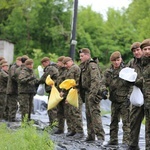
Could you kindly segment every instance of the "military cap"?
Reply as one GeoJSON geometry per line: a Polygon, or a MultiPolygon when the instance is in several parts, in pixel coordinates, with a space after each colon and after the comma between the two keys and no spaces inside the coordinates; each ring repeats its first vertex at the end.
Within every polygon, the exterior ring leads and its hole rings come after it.
{"type": "Polygon", "coordinates": [[[0,65],[4,64],[2,63],[6,63],[8,62],[4,59],[0,61],[0,65]]]}
{"type": "Polygon", "coordinates": [[[65,57],[66,56],[61,56],[56,60],[62,62],[65,57]]]}
{"type": "Polygon", "coordinates": [[[26,60],[30,58],[26,55],[23,55],[21,58],[21,62],[24,63],[25,63],[26,60]]]}
{"type": "Polygon", "coordinates": [[[20,56],[15,59],[21,61],[21,58],[23,57],[20,56]]]}
{"type": "Polygon", "coordinates": [[[79,50],[79,53],[83,53],[88,54],[86,53],[90,54],[90,50],[87,48],[83,48],[79,50]]]}
{"type": "Polygon", "coordinates": [[[121,53],[118,51],[116,51],[112,53],[110,57],[110,61],[113,61],[119,58],[121,58],[121,53]]]}
{"type": "Polygon", "coordinates": [[[6,66],[8,66],[8,63],[3,63],[1,66],[1,67],[6,66]]]}
{"type": "Polygon", "coordinates": [[[27,55],[23,55],[22,58],[29,59],[29,57],[27,55]]]}
{"type": "Polygon", "coordinates": [[[63,64],[67,64],[65,63],[69,61],[73,59],[70,57],[65,57],[62,62],[63,64]]]}
{"type": "Polygon", "coordinates": [[[47,57],[43,57],[41,60],[41,63],[48,61],[49,61],[51,60],[47,57]]]}
{"type": "Polygon", "coordinates": [[[4,57],[0,56],[0,61],[6,58],[4,58],[4,57]]]}
{"type": "Polygon", "coordinates": [[[140,48],[142,49],[147,46],[150,46],[150,39],[146,39],[141,43],[140,48]]]}
{"type": "Polygon", "coordinates": [[[140,48],[141,43],[139,42],[134,42],[131,46],[131,48],[130,48],[132,52],[133,50],[134,49],[140,48]]]}
{"type": "Polygon", "coordinates": [[[33,64],[33,60],[32,59],[28,59],[25,61],[25,65],[29,65],[33,64]]]}

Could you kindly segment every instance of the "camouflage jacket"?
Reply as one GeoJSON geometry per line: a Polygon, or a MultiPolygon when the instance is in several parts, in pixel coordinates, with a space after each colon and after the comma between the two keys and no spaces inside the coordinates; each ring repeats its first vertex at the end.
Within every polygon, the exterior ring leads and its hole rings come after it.
{"type": "Polygon", "coordinates": [[[16,70],[19,66],[16,65],[16,63],[14,64],[11,66],[10,66],[8,74],[9,74],[7,85],[7,89],[6,93],[9,94],[17,94],[18,92],[18,85],[16,79],[14,77],[16,73],[16,70]]]}
{"type": "Polygon", "coordinates": [[[146,108],[150,108],[150,57],[143,57],[142,60],[143,72],[143,76],[139,79],[143,81],[143,86],[144,100],[145,101],[144,104],[146,108]]]}
{"type": "Polygon", "coordinates": [[[20,93],[35,94],[36,94],[37,87],[38,85],[38,81],[33,72],[34,71],[26,67],[24,67],[21,71],[18,78],[18,91],[19,95],[20,93]]]}
{"type": "Polygon", "coordinates": [[[1,69],[0,74],[0,93],[6,93],[7,87],[8,76],[8,72],[5,72],[5,71],[1,69]]]}
{"type": "Polygon", "coordinates": [[[62,82],[64,81],[66,77],[67,69],[64,67],[60,67],[58,68],[59,74],[60,75],[58,75],[56,84],[59,91],[60,91],[59,86],[61,83],[62,82]]]}
{"type": "Polygon", "coordinates": [[[50,75],[51,79],[56,83],[57,78],[59,74],[58,70],[55,66],[51,65],[49,65],[44,68],[44,73],[40,79],[39,82],[39,84],[45,84],[45,89],[48,94],[51,90],[51,86],[46,85],[45,81],[46,81],[47,76],[50,75]]]}
{"type": "Polygon", "coordinates": [[[89,93],[92,97],[95,97],[99,91],[100,87],[100,84],[101,76],[98,64],[93,61],[93,60],[90,59],[88,60],[87,61],[80,64],[81,72],[80,80],[80,84],[79,84],[82,92],[83,91],[88,91],[89,93]]]}
{"type": "Polygon", "coordinates": [[[20,74],[20,73],[23,69],[24,67],[25,69],[25,64],[23,64],[17,68],[16,69],[15,73],[12,75],[12,79],[15,80],[17,81],[15,82],[18,82],[18,78],[20,74]]]}
{"type": "Polygon", "coordinates": [[[112,66],[108,69],[105,71],[103,81],[105,84],[107,88],[108,86],[110,95],[109,99],[114,102],[118,103],[125,102],[127,100],[131,85],[132,84],[120,78],[119,77],[119,72],[125,67],[122,63],[118,69],[113,69],[113,66],[112,66]]]}
{"type": "MultiPolygon", "coordinates": [[[[143,66],[142,65],[142,59],[140,58],[136,59],[138,58],[135,58],[131,59],[127,65],[128,67],[136,69],[135,70],[135,72],[137,72],[138,77],[136,78],[140,78],[142,75],[143,66]]],[[[142,91],[142,86],[143,84],[139,82],[139,83],[135,85],[138,86],[142,91]]]]}

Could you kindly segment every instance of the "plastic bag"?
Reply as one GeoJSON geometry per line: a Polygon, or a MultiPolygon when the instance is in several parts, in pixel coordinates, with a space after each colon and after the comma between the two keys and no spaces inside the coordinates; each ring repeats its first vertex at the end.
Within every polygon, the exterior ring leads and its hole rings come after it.
{"type": "Polygon", "coordinates": [[[59,102],[64,98],[60,97],[60,94],[57,89],[53,84],[52,87],[50,95],[48,102],[48,108],[47,109],[49,110],[57,106],[59,102]]]}
{"type": "Polygon", "coordinates": [[[59,86],[59,88],[68,90],[73,87],[76,86],[76,81],[73,79],[67,79],[63,81],[59,86]]]}
{"type": "Polygon", "coordinates": [[[125,68],[124,68],[119,72],[119,76],[120,78],[130,82],[134,82],[135,81],[137,77],[137,72],[136,74],[135,69],[127,67],[125,68]]]}
{"type": "Polygon", "coordinates": [[[55,84],[53,80],[51,79],[50,75],[48,75],[45,82],[47,85],[51,86],[55,84]]]}
{"type": "Polygon", "coordinates": [[[38,68],[39,77],[41,78],[44,73],[43,70],[42,66],[39,65],[38,68]]]}
{"type": "Polygon", "coordinates": [[[68,103],[72,105],[73,106],[78,108],[78,93],[77,89],[75,89],[71,88],[69,91],[69,92],[66,99],[68,103]]]}
{"type": "Polygon", "coordinates": [[[45,85],[44,84],[40,84],[38,87],[37,92],[38,95],[43,96],[45,93],[45,85]]]}
{"type": "Polygon", "coordinates": [[[135,86],[133,86],[133,90],[130,96],[130,101],[132,105],[140,107],[144,104],[144,99],[143,94],[139,88],[135,86]]]}

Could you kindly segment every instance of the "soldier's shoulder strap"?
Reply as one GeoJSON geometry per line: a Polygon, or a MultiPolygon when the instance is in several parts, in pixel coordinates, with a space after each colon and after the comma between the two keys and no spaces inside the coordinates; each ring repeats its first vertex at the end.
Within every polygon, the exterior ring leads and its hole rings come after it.
{"type": "Polygon", "coordinates": [[[99,65],[99,61],[97,57],[95,57],[89,61],[89,63],[93,63],[97,64],[99,70],[100,76],[102,75],[102,71],[99,65]]]}

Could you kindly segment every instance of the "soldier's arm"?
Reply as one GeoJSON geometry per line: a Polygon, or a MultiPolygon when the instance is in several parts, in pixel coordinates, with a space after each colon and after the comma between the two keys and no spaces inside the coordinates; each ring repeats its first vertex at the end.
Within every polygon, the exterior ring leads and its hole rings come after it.
{"type": "Polygon", "coordinates": [[[90,88],[90,92],[89,90],[90,94],[91,95],[95,96],[97,94],[100,87],[100,83],[99,70],[97,64],[93,63],[91,63],[89,64],[90,74],[91,79],[90,83],[91,81],[90,88]]]}
{"type": "Polygon", "coordinates": [[[33,76],[31,76],[28,74],[23,70],[22,70],[18,78],[18,79],[20,83],[25,83],[35,79],[35,77],[33,76]]]}

